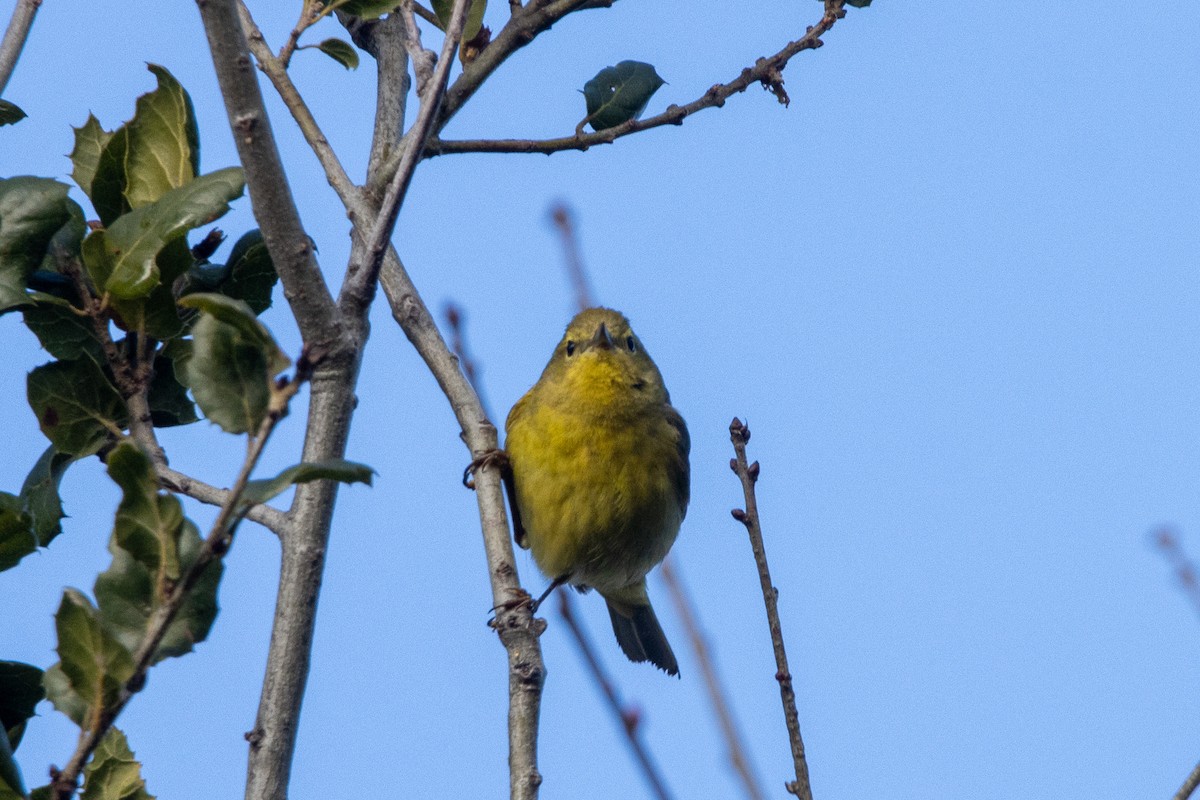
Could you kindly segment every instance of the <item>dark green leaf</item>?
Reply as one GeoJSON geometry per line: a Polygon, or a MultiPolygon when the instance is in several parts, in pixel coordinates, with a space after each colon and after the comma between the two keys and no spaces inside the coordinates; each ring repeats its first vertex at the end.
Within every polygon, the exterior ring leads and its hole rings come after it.
{"type": "Polygon", "coordinates": [[[42,670],[34,666],[20,662],[0,661],[0,729],[7,734],[5,738],[14,751],[18,746],[25,728],[26,720],[34,716],[36,704],[46,696],[42,684],[42,670]]]}
{"type": "Polygon", "coordinates": [[[96,453],[116,430],[125,428],[126,408],[119,394],[96,365],[85,359],[73,361],[57,361],[36,368],[27,376],[27,393],[29,404],[36,414],[43,432],[60,452],[80,457],[96,453]]]}
{"type": "Polygon", "coordinates": [[[194,405],[187,395],[186,389],[177,378],[174,361],[170,358],[159,355],[154,362],[154,375],[150,384],[148,397],[153,425],[157,427],[169,427],[190,424],[199,420],[194,405]]]}
{"type": "Polygon", "coordinates": [[[36,292],[29,296],[32,304],[21,308],[26,325],[36,336],[44,349],[57,359],[72,360],[86,357],[98,364],[104,364],[103,349],[90,319],[79,314],[67,300],[44,293],[36,292]]]}
{"type": "Polygon", "coordinates": [[[228,211],[228,202],[241,195],[244,185],[242,169],[228,168],[196,178],[183,187],[169,191],[154,203],[136,209],[117,218],[107,229],[95,231],[83,242],[83,259],[95,285],[119,298],[130,299],[144,297],[160,284],[161,275],[157,257],[168,244],[191,229],[211,222],[228,211]]]}
{"type": "Polygon", "coordinates": [[[74,589],[67,589],[55,618],[58,637],[59,668],[66,679],[67,697],[60,694],[63,687],[52,679],[44,682],[49,698],[60,710],[75,709],[82,705],[93,713],[112,706],[122,688],[132,676],[134,671],[131,655],[103,625],[96,610],[86,596],[74,589]]]}
{"type": "MultiPolygon", "coordinates": [[[[131,554],[117,545],[115,539],[109,543],[113,558],[110,568],[97,577],[94,588],[101,615],[108,629],[129,649],[135,649],[145,636],[151,615],[162,603],[168,583],[162,581],[161,576],[131,554]]],[[[206,568],[187,596],[163,637],[153,657],[155,663],[169,657],[176,657],[191,651],[194,645],[206,638],[217,613],[216,594],[223,567],[219,560],[214,560],[206,568]]],[[[177,532],[177,545],[181,568],[185,571],[193,564],[202,546],[202,540],[194,524],[184,518],[177,532]]]]}
{"type": "Polygon", "coordinates": [[[304,462],[293,466],[280,473],[275,478],[249,481],[242,498],[249,504],[263,503],[277,496],[292,485],[322,479],[328,479],[346,483],[364,483],[370,486],[375,471],[367,465],[340,459],[331,459],[318,462],[304,462]]]}
{"type": "Polygon", "coordinates": [[[95,116],[89,113],[88,117],[83,126],[73,129],[75,133],[74,147],[70,155],[73,164],[72,177],[80,188],[91,197],[93,181],[96,175],[102,152],[113,134],[104,130],[95,116]]]}
{"type": "Polygon", "coordinates": [[[134,118],[126,124],[129,134],[126,164],[125,196],[130,207],[136,209],[153,203],[170,191],[185,186],[197,176],[199,158],[198,135],[194,111],[188,94],[173,76],[162,66],[147,64],[148,69],[156,76],[158,87],[138,98],[134,118]]]}
{"type": "Polygon", "coordinates": [[[359,64],[359,57],[356,49],[350,44],[340,39],[331,38],[323,41],[317,45],[318,49],[346,68],[352,70],[357,68],[359,64]]]}
{"type": "Polygon", "coordinates": [[[71,213],[67,203],[67,185],[50,179],[23,176],[0,180],[0,312],[29,301],[25,291],[30,273],[43,262],[54,235],[70,220],[71,213]]]}
{"type": "Polygon", "coordinates": [[[26,478],[20,493],[23,508],[30,518],[33,531],[40,546],[45,547],[61,532],[61,520],[64,516],[59,491],[60,482],[66,471],[77,459],[73,456],[61,453],[51,446],[44,452],[26,478]]]}
{"type": "Polygon", "coordinates": [[[272,389],[272,378],[286,367],[288,362],[268,332],[245,303],[218,294],[200,293],[182,298],[180,305],[197,308],[203,312],[193,327],[192,352],[179,375],[190,389],[205,416],[230,433],[256,432],[266,412],[272,389]]]}
{"type": "Polygon", "coordinates": [[[0,126],[15,124],[28,115],[17,105],[5,100],[0,100],[0,126]]]}
{"type": "Polygon", "coordinates": [[[847,4],[856,7],[860,8],[869,6],[873,0],[846,0],[847,4]]]}
{"type": "Polygon", "coordinates": [[[130,749],[125,734],[113,726],[101,741],[84,771],[84,785],[80,796],[82,800],[155,800],[146,790],[145,782],[141,775],[141,766],[130,749]]]}
{"type": "Polygon", "coordinates": [[[602,70],[592,79],[586,83],[583,90],[589,122],[594,130],[600,131],[640,117],[649,100],[664,82],[651,64],[627,60],[602,70]]]}
{"type": "Polygon", "coordinates": [[[0,492],[0,571],[8,569],[15,565],[25,556],[35,551],[37,547],[37,538],[32,529],[32,522],[24,509],[20,498],[6,492],[0,492]]]}
{"type": "MultiPolygon", "coordinates": [[[[472,0],[471,5],[467,12],[467,16],[462,37],[462,42],[468,42],[478,34],[482,26],[482,22],[488,0],[472,0]]],[[[433,9],[441,24],[441,27],[444,31],[449,24],[454,4],[453,0],[432,0],[433,9]]]]}
{"type": "Polygon", "coordinates": [[[339,10],[366,20],[377,19],[382,16],[389,13],[399,6],[399,0],[352,0],[339,6],[339,10]]]}
{"type": "Polygon", "coordinates": [[[12,749],[6,736],[0,735],[0,800],[24,800],[25,790],[20,771],[13,757],[12,749]]]}
{"type": "Polygon", "coordinates": [[[129,132],[127,126],[123,126],[105,138],[102,143],[99,157],[96,161],[90,188],[84,187],[92,201],[93,206],[102,223],[108,225],[131,209],[125,197],[126,177],[126,160],[129,142],[129,132]]]}
{"type": "Polygon", "coordinates": [[[261,315],[271,304],[272,289],[279,279],[260,231],[254,228],[242,236],[233,247],[229,260],[229,278],[218,289],[222,294],[246,302],[255,315],[261,315]]]}
{"type": "Polygon", "coordinates": [[[184,519],[181,503],[175,496],[159,492],[158,478],[148,457],[133,442],[123,441],[110,452],[107,459],[107,473],[122,488],[123,496],[117,510],[110,549],[118,547],[126,551],[155,575],[160,589],[181,576],[178,548],[178,538],[184,519]]]}

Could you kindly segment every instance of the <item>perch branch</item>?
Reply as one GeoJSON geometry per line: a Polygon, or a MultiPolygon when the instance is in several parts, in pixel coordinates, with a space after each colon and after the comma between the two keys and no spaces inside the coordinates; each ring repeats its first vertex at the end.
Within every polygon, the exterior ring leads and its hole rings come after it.
{"type": "Polygon", "coordinates": [[[42,0],[17,0],[8,26],[0,43],[0,96],[1,96],[12,74],[30,32],[33,21],[42,0]]]}
{"type": "Polygon", "coordinates": [[[750,429],[735,417],[730,424],[730,433],[736,457],[730,461],[730,466],[739,478],[742,485],[746,506],[745,510],[735,508],[731,514],[747,528],[759,575],[777,664],[776,680],[779,684],[797,779],[786,784],[787,791],[802,800],[813,800],[803,742],[801,736],[792,678],[788,666],[777,605],[778,591],[772,584],[763,541],[755,493],[755,483],[759,474],[759,463],[747,464],[746,445],[750,438],[750,429]]]}
{"type": "Polygon", "coordinates": [[[620,138],[664,125],[681,125],[687,117],[705,109],[722,106],[730,96],[744,91],[755,83],[760,83],[786,105],[790,100],[783,88],[782,71],[792,57],[803,51],[822,47],[822,38],[845,13],[843,0],[825,0],[825,11],[821,20],[798,39],[789,43],[774,55],[758,59],[754,66],[746,68],[735,78],[727,83],[714,85],[696,100],[681,106],[673,104],[660,114],[641,120],[630,120],[613,127],[596,132],[543,140],[502,139],[446,140],[435,138],[425,148],[425,157],[461,153],[537,153],[548,154],[569,150],[585,151],[594,145],[609,144],[620,138]]]}

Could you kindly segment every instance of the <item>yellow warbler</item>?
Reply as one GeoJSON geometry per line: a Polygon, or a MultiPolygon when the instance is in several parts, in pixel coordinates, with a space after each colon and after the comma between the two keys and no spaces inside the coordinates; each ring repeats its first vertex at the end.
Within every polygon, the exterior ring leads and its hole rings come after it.
{"type": "Polygon", "coordinates": [[[506,422],[506,446],[510,467],[517,544],[529,548],[540,569],[558,585],[566,582],[579,589],[594,588],[605,598],[617,641],[632,662],[649,661],[672,676],[678,674],[678,663],[650,605],[644,576],[664,558],[676,538],[689,498],[689,436],[683,419],[671,405],[660,372],[623,315],[607,308],[590,308],[574,317],[537,383],[513,407],[506,422]]]}

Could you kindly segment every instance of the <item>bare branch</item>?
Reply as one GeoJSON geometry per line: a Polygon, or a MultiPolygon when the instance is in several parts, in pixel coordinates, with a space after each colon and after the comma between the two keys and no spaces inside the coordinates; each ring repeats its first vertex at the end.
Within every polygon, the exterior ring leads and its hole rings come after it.
{"type": "Polygon", "coordinates": [[[1200,570],[1191,562],[1179,541],[1179,534],[1171,527],[1162,527],[1154,533],[1154,542],[1174,572],[1180,586],[1188,597],[1197,613],[1200,613],[1200,570]]]}
{"type": "Polygon", "coordinates": [[[759,463],[747,464],[746,445],[750,437],[750,429],[735,417],[729,428],[736,456],[729,464],[738,476],[742,485],[746,506],[745,510],[735,508],[732,513],[747,529],[759,574],[777,666],[776,679],[779,683],[797,779],[786,784],[787,791],[803,800],[812,800],[812,795],[804,747],[799,727],[792,676],[789,671],[777,606],[778,591],[772,584],[759,520],[754,486],[759,474],[759,463]]]}
{"type": "Polygon", "coordinates": [[[728,748],[730,762],[741,781],[747,797],[753,800],[765,800],[765,794],[750,761],[740,732],[734,719],[727,692],[715,668],[707,643],[695,614],[689,597],[673,566],[674,560],[669,554],[661,566],[661,573],[666,584],[678,615],[687,633],[700,666],[711,703],[717,715],[720,727],[728,748]]]}
{"type": "Polygon", "coordinates": [[[42,0],[17,0],[8,26],[0,43],[0,96],[1,96],[12,74],[28,36],[35,16],[42,0]]]}
{"type": "MultiPolygon", "coordinates": [[[[470,0],[455,0],[434,74],[423,89],[416,121],[404,137],[400,162],[383,196],[374,225],[365,239],[365,262],[350,263],[338,302],[341,307],[364,313],[374,295],[379,273],[398,214],[429,135],[446,89],[450,70],[462,36],[470,0]]],[[[401,6],[411,6],[411,0],[407,0],[401,6]]],[[[422,89],[418,78],[418,90],[422,89]]]]}
{"type": "Polygon", "coordinates": [[[640,766],[653,795],[661,800],[670,800],[671,795],[641,736],[640,715],[636,709],[628,708],[618,695],[614,684],[606,672],[590,640],[574,614],[573,601],[567,590],[560,590],[558,594],[560,603],[559,611],[576,641],[584,660],[596,683],[600,688],[614,716],[619,720],[629,746],[640,766]]]}
{"type": "Polygon", "coordinates": [[[205,570],[213,561],[224,557],[232,543],[237,524],[244,514],[239,502],[254,469],[273,430],[284,415],[287,406],[307,377],[299,367],[294,378],[274,392],[270,408],[250,442],[245,460],[231,489],[195,559],[171,590],[162,604],[155,609],[148,620],[146,632],[136,650],[132,653],[133,673],[119,693],[114,704],[95,716],[91,725],[82,733],[75,751],[62,771],[55,776],[52,785],[56,800],[70,800],[77,788],[79,775],[88,759],[128,703],[145,685],[148,670],[167,630],[205,570]]]}
{"type": "Polygon", "coordinates": [[[356,37],[356,42],[374,57],[376,62],[377,86],[375,121],[367,170],[368,182],[377,175],[400,140],[405,120],[405,104],[411,87],[406,43],[405,20],[401,14],[393,14],[369,25],[370,35],[356,37]]]}
{"type": "Polygon", "coordinates": [[[575,230],[572,209],[565,203],[560,202],[554,205],[550,212],[552,220],[559,231],[563,246],[566,265],[575,293],[577,307],[581,311],[593,305],[592,295],[589,280],[580,255],[580,251],[575,230]]]}
{"type": "Polygon", "coordinates": [[[746,68],[735,78],[727,83],[714,85],[696,100],[681,106],[673,104],[660,114],[641,120],[633,120],[596,132],[543,140],[499,139],[457,140],[432,139],[425,147],[425,157],[461,153],[481,152],[488,153],[534,153],[549,154],[569,150],[585,151],[594,145],[609,144],[619,138],[666,125],[680,125],[689,116],[707,108],[721,107],[730,96],[742,92],[755,83],[760,83],[784,103],[788,98],[782,87],[782,71],[793,56],[805,50],[820,48],[823,43],[821,39],[845,13],[843,0],[826,0],[824,17],[801,37],[789,43],[775,54],[757,60],[754,66],[746,68]]]}
{"type": "Polygon", "coordinates": [[[473,460],[480,464],[474,480],[493,596],[497,614],[493,624],[507,652],[509,669],[509,749],[510,789],[512,800],[531,800],[537,796],[541,780],[537,767],[537,735],[545,671],[538,639],[545,622],[533,619],[529,609],[528,595],[520,586],[504,503],[500,471],[485,458],[498,449],[497,431],[484,412],[478,396],[459,368],[458,361],[449,349],[394,250],[388,249],[381,273],[381,282],[394,317],[433,374],[452,407],[473,460]]]}
{"type": "MultiPolygon", "coordinates": [[[[177,471],[163,464],[156,465],[156,471],[161,484],[167,490],[190,497],[208,505],[223,506],[229,501],[230,490],[219,488],[177,471]]],[[[249,509],[245,517],[281,536],[285,535],[290,524],[285,513],[265,504],[256,504],[249,509]]]]}
{"type": "Polygon", "coordinates": [[[339,345],[337,309],[316,261],[312,244],[300,221],[274,138],[239,21],[236,0],[197,0],[222,94],[251,197],[253,210],[305,343],[315,357],[339,345]]]}
{"type": "Polygon", "coordinates": [[[1200,762],[1196,766],[1185,780],[1179,791],[1175,795],[1173,800],[1188,800],[1191,796],[1200,786],[1200,762]]]}

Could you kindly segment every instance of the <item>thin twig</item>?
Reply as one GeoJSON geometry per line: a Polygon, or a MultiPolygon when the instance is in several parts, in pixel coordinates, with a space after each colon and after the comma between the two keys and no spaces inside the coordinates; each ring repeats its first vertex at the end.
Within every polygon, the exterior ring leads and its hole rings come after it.
{"type": "Polygon", "coordinates": [[[1191,796],[1200,786],[1200,763],[1198,763],[1186,779],[1179,790],[1175,795],[1173,800],[1188,800],[1191,796]]]}
{"type": "Polygon", "coordinates": [[[559,202],[551,208],[551,218],[559,232],[563,244],[565,264],[575,293],[577,307],[581,311],[593,305],[590,283],[580,255],[580,250],[575,229],[572,209],[565,203],[559,202]]]}
{"type": "MultiPolygon", "coordinates": [[[[165,465],[156,465],[156,472],[161,485],[167,490],[190,497],[208,505],[223,506],[228,501],[230,490],[219,488],[177,471],[165,465]]],[[[288,517],[284,512],[264,504],[257,504],[250,507],[245,515],[247,519],[257,523],[280,536],[286,535],[289,523],[288,517]]]]}
{"type": "Polygon", "coordinates": [[[451,334],[451,348],[458,359],[463,372],[479,397],[481,405],[489,419],[493,417],[487,402],[481,379],[481,370],[471,355],[466,343],[465,320],[465,313],[458,305],[452,302],[447,302],[443,309],[443,314],[451,334]]]}
{"type": "Polygon", "coordinates": [[[642,120],[630,120],[613,127],[596,132],[542,140],[508,139],[446,140],[435,138],[425,148],[425,158],[456,153],[534,153],[549,154],[569,150],[585,151],[594,145],[609,144],[619,138],[666,125],[681,125],[688,116],[708,108],[721,107],[730,96],[744,91],[755,83],[760,83],[784,103],[788,98],[783,88],[782,71],[792,57],[805,50],[820,48],[823,43],[821,39],[845,13],[843,0],[825,0],[825,12],[821,20],[797,40],[790,42],[775,54],[758,60],[728,83],[714,85],[696,100],[681,106],[673,104],[660,114],[642,120]]]}
{"type": "Polygon", "coordinates": [[[559,612],[573,635],[586,664],[595,682],[600,688],[613,714],[621,722],[621,727],[654,795],[661,800],[668,800],[672,797],[659,770],[641,736],[640,715],[637,710],[629,707],[621,700],[611,679],[606,672],[590,640],[575,616],[572,597],[567,590],[559,590],[559,612]]]}
{"type": "Polygon", "coordinates": [[[726,689],[715,667],[709,648],[694,611],[693,604],[673,565],[674,559],[669,555],[661,565],[661,574],[667,586],[678,616],[687,632],[702,673],[711,703],[717,715],[720,728],[726,743],[731,764],[741,781],[747,797],[753,800],[764,800],[765,795],[758,777],[749,760],[748,753],[733,714],[726,689]]]}
{"type": "Polygon", "coordinates": [[[455,0],[437,65],[420,99],[420,108],[415,122],[406,135],[400,162],[383,196],[374,225],[365,239],[365,263],[351,264],[339,298],[341,307],[354,306],[363,309],[370,305],[388,244],[401,206],[430,133],[447,86],[449,74],[462,36],[470,0],[455,0]]]}
{"type": "Polygon", "coordinates": [[[155,609],[148,620],[146,632],[136,650],[132,653],[133,673],[121,690],[112,706],[100,710],[87,730],[83,731],[76,749],[62,771],[55,776],[52,786],[57,800],[70,800],[76,791],[79,776],[86,762],[127,704],[145,686],[147,673],[153,661],[155,653],[172,622],[205,570],[213,561],[224,557],[232,543],[237,523],[244,514],[239,502],[254,469],[273,430],[285,414],[287,406],[307,377],[299,367],[294,378],[273,393],[271,406],[249,444],[247,455],[233,485],[195,559],[172,588],[162,604],[155,609]]]}
{"type": "Polygon", "coordinates": [[[1188,597],[1197,613],[1200,613],[1200,572],[1190,560],[1180,544],[1178,532],[1168,527],[1162,527],[1154,535],[1155,544],[1163,555],[1174,572],[1181,588],[1188,597]]]}
{"type": "Polygon", "coordinates": [[[22,50],[28,38],[34,18],[42,0],[17,0],[8,26],[0,43],[0,96],[1,96],[14,70],[22,50]]]}
{"type": "Polygon", "coordinates": [[[813,800],[804,746],[801,736],[792,677],[788,667],[777,606],[778,592],[771,581],[760,524],[754,487],[759,474],[759,465],[757,461],[752,464],[747,464],[746,445],[750,438],[750,429],[735,417],[730,424],[730,433],[736,456],[729,464],[741,481],[746,505],[745,510],[735,508],[731,514],[747,528],[759,575],[777,664],[776,680],[779,684],[796,774],[796,781],[786,783],[786,790],[802,800],[813,800]]]}

